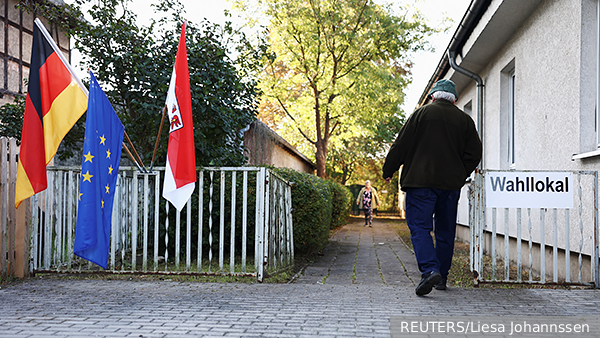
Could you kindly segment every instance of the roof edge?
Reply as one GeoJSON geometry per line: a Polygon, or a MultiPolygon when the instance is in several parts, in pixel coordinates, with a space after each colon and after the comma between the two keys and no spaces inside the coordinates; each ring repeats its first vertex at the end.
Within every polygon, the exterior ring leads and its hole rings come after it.
{"type": "Polygon", "coordinates": [[[449,50],[461,55],[464,45],[488,8],[492,1],[493,0],[472,0],[460,23],[452,37],[444,53],[420,98],[418,102],[418,108],[427,102],[427,94],[434,84],[446,74],[450,68],[448,57],[449,50]]]}
{"type": "Polygon", "coordinates": [[[267,129],[275,141],[280,144],[289,152],[299,157],[300,159],[308,164],[315,170],[316,166],[309,158],[294,147],[292,145],[276,132],[263,122],[258,119],[252,122],[253,123],[261,124],[263,127],[267,129]]]}

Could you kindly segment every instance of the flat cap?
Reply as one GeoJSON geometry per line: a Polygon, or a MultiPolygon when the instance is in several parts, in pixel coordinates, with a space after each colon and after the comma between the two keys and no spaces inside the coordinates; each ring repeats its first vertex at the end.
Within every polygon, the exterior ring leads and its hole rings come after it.
{"type": "Polygon", "coordinates": [[[452,93],[455,97],[457,99],[459,98],[458,94],[456,90],[454,82],[450,80],[446,79],[443,79],[436,82],[428,94],[428,96],[432,95],[434,92],[441,91],[452,93]]]}

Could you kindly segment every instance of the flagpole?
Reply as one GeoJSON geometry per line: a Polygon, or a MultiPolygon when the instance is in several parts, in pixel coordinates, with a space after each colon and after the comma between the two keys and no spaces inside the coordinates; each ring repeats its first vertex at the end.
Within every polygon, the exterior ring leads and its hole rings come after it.
{"type": "Polygon", "coordinates": [[[128,154],[130,158],[135,164],[140,172],[144,172],[143,171],[139,164],[130,151],[124,141],[122,144],[128,154]]]}
{"type": "Polygon", "coordinates": [[[167,105],[165,104],[163,108],[161,121],[156,141],[152,158],[149,171],[152,172],[153,165],[154,163],[157,150],[162,130],[167,109],[167,105]]]}
{"type": "MultiPolygon", "coordinates": [[[[138,160],[136,162],[136,160],[127,147],[123,141],[123,147],[124,145],[126,150],[130,155],[131,159],[135,162],[138,168],[141,172],[148,172],[143,163],[126,131],[125,129],[124,134],[124,135],[131,146],[138,160]],[[140,166],[141,163],[141,168],[140,166]]],[[[88,92],[85,88],[81,83],[79,79],[75,74],[72,69],[68,67],[72,74],[78,81],[81,85],[83,89],[85,89],[85,93],[87,97],[88,96],[88,92]]],[[[40,20],[38,27],[39,26],[41,26],[41,30],[46,32],[43,34],[48,34],[40,20]]],[[[62,55],[61,59],[63,59],[62,53],[57,52],[61,57],[62,55]]],[[[88,72],[90,72],[91,74],[91,72],[88,68],[88,72]]],[[[39,21],[39,19],[35,20],[39,21]]]]}
{"type": "MultiPolygon", "coordinates": [[[[142,161],[133,144],[126,131],[125,130],[124,134],[128,142],[131,146],[133,151],[137,158],[137,159],[141,165],[140,171],[145,172],[143,173],[148,173],[148,171],[142,161]],[[143,167],[143,171],[142,169],[143,167]]],[[[139,165],[138,166],[139,168],[139,165]]]]}
{"type": "Polygon", "coordinates": [[[84,86],[79,77],[66,58],[56,43],[39,18],[35,18],[34,23],[37,25],[41,32],[45,37],[48,42],[52,47],[55,51],[57,55],[76,81],[81,88],[85,94],[87,98],[88,94],[88,89],[84,86]]]}

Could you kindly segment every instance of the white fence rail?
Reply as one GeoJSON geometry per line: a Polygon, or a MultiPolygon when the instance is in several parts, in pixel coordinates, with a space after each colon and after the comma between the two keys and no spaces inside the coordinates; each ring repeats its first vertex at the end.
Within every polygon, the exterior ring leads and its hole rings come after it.
{"type": "MultiPolygon", "coordinates": [[[[275,273],[293,265],[293,232],[291,212],[291,185],[269,169],[257,167],[224,168],[203,168],[198,173],[197,188],[184,209],[179,213],[161,197],[162,181],[164,177],[164,168],[156,168],[154,173],[144,175],[133,168],[120,168],[113,210],[110,251],[107,271],[116,272],[253,275],[261,282],[266,274],[275,273]]],[[[53,271],[67,272],[84,271],[98,271],[98,267],[73,255],[73,248],[80,177],[79,168],[48,167],[48,189],[32,198],[31,267],[32,272],[53,271]]]]}
{"type": "Polygon", "coordinates": [[[598,226],[598,173],[594,171],[573,171],[574,189],[574,205],[573,209],[521,208],[486,208],[485,180],[487,172],[483,170],[476,173],[469,193],[471,243],[471,269],[474,273],[475,283],[486,282],[545,284],[576,284],[599,287],[598,226]]]}

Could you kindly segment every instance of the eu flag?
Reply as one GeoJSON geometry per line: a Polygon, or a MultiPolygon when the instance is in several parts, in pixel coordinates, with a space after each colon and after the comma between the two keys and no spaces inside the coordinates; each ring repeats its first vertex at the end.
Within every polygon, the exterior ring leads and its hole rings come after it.
{"type": "Polygon", "coordinates": [[[94,75],[90,72],[91,76],[83,151],[82,165],[74,250],[74,254],[107,269],[110,242],[111,224],[111,217],[121,154],[124,132],[124,128],[105,94],[100,87],[94,75]]]}

